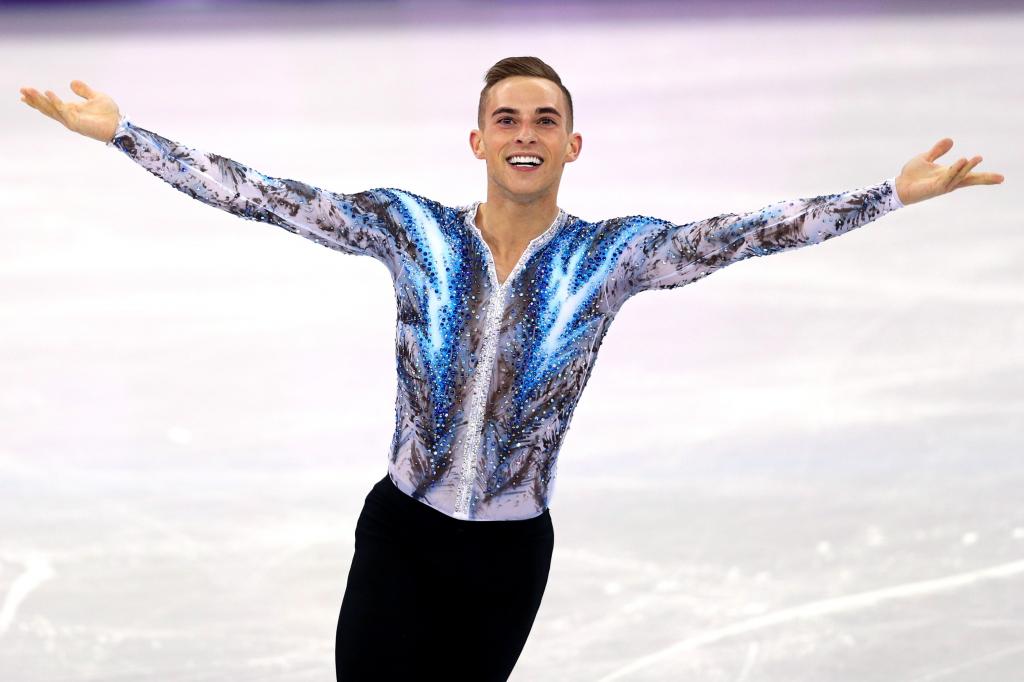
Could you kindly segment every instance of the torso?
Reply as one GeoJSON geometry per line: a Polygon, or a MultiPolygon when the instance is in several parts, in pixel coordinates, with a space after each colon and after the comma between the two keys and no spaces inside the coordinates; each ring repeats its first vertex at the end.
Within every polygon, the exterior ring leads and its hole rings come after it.
{"type": "Polygon", "coordinates": [[[578,400],[588,380],[606,330],[626,299],[644,290],[680,287],[739,260],[818,243],[863,225],[899,206],[891,181],[852,191],[773,204],[758,212],[720,215],[691,223],[676,223],[638,214],[590,223],[562,211],[546,231],[521,248],[507,248],[495,262],[478,226],[467,218],[474,205],[450,207],[397,188],[377,188],[353,194],[329,193],[299,181],[273,179],[228,158],[187,147],[121,120],[114,145],[149,171],[191,197],[244,218],[273,224],[343,253],[373,256],[386,265],[394,281],[396,300],[396,415],[388,468],[392,481],[406,494],[454,519],[496,521],[534,518],[548,508],[556,479],[558,453],[578,400]]]}

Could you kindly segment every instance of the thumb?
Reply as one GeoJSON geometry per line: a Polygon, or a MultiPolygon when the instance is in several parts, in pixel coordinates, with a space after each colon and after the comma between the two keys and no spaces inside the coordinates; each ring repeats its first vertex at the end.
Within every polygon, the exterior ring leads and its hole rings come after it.
{"type": "Polygon", "coordinates": [[[97,93],[93,90],[85,83],[79,80],[72,80],[70,84],[72,91],[84,98],[91,99],[97,96],[97,93]]]}
{"type": "Polygon", "coordinates": [[[925,156],[925,159],[930,162],[933,161],[947,152],[953,147],[953,140],[947,137],[938,141],[925,156]]]}

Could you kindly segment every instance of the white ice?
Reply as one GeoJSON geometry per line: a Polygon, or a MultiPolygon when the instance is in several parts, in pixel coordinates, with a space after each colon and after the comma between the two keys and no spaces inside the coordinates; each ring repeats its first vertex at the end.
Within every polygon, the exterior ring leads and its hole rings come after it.
{"type": "Polygon", "coordinates": [[[383,8],[210,9],[201,5],[0,13],[0,121],[4,164],[0,164],[0,679],[21,682],[68,680],[333,680],[334,629],[352,553],[354,524],[367,491],[384,473],[394,420],[394,304],[387,270],[373,259],[342,255],[279,229],[219,212],[169,188],[114,149],[70,133],[18,101],[23,84],[75,99],[67,84],[76,77],[111,95],[142,128],[274,174],[338,191],[398,186],[454,206],[485,198],[485,171],[468,146],[483,72],[502,56],[536,54],[558,69],[574,97],[583,154],[564,170],[559,205],[584,219],[639,214],[688,221],[881,182],[946,135],[955,146],[940,162],[981,153],[980,170],[1004,173],[1004,185],[968,188],[903,209],[823,245],[744,261],[680,290],[644,293],[625,305],[608,335],[563,447],[552,509],[557,541],[547,593],[512,681],[889,682],[1013,680],[1024,665],[1024,342],[1021,118],[1024,14],[1017,10],[760,13],[667,11],[666,4],[636,5],[639,16],[535,3],[484,12],[401,3],[383,8]]]}

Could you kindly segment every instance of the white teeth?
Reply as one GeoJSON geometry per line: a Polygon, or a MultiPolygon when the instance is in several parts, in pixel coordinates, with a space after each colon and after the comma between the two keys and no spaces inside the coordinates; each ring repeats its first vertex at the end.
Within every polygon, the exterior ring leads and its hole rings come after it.
{"type": "Polygon", "coordinates": [[[533,156],[513,156],[509,158],[509,162],[513,164],[522,164],[539,165],[543,162],[539,157],[533,156]]]}

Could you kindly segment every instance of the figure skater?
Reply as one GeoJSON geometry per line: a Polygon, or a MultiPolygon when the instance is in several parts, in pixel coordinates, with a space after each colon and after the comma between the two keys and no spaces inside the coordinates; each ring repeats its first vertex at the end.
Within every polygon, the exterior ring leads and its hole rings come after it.
{"type": "MultiPolygon", "coordinates": [[[[536,57],[502,58],[487,71],[469,144],[487,171],[487,200],[453,208],[400,188],[376,188],[348,195],[262,173],[223,156],[190,148],[135,124],[110,97],[75,79],[70,88],[85,101],[65,102],[52,92],[22,87],[23,101],[71,130],[106,143],[176,189],[199,201],[247,219],[272,224],[343,253],[369,256],[383,263],[392,276],[397,308],[397,413],[386,473],[370,490],[355,526],[355,549],[339,614],[336,641],[336,672],[339,680],[441,679],[488,682],[508,679],[532,628],[547,582],[554,540],[550,510],[560,446],[609,326],[626,299],[645,290],[679,288],[744,259],[817,244],[861,227],[896,209],[969,186],[1001,183],[1000,174],[972,172],[982,157],[961,158],[947,167],[935,162],[954,145],[948,137],[910,159],[895,176],[859,189],[775,202],[761,209],[684,223],[638,215],[588,222],[558,207],[557,194],[565,165],[579,159],[583,137],[574,131],[572,97],[554,69],[536,57]]],[[[354,291],[331,294],[343,302],[354,291]]]]}

